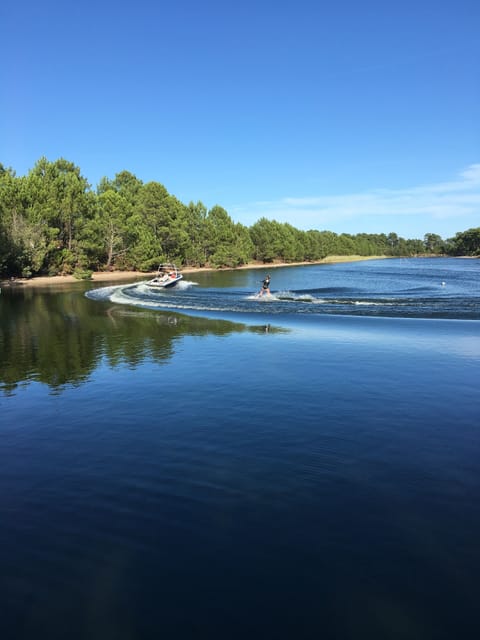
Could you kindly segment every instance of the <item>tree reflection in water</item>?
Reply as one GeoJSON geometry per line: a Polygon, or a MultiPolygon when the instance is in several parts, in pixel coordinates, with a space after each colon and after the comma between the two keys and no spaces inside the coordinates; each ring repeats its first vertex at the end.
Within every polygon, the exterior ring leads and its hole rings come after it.
{"type": "Polygon", "coordinates": [[[265,325],[253,326],[222,320],[214,320],[154,310],[132,309],[91,300],[85,297],[82,282],[78,285],[64,285],[60,288],[24,289],[20,286],[3,289],[1,297],[0,332],[0,385],[4,393],[12,393],[18,385],[36,381],[46,384],[57,392],[67,385],[79,385],[88,380],[101,361],[114,368],[121,365],[136,367],[148,358],[160,362],[169,360],[175,352],[175,343],[186,335],[195,336],[212,335],[223,336],[238,332],[266,332],[265,325]]]}

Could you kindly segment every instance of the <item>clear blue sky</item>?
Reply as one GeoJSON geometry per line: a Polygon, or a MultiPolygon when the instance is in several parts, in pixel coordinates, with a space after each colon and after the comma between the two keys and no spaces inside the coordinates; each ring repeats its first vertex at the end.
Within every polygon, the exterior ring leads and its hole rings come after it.
{"type": "Polygon", "coordinates": [[[446,237],[480,224],[480,6],[479,0],[353,1],[226,1],[192,0],[119,2],[97,0],[78,2],[4,0],[0,9],[1,64],[0,69],[0,162],[24,176],[42,155],[53,161],[61,156],[77,164],[92,186],[126,168],[143,181],[157,180],[184,203],[201,200],[207,207],[222,205],[235,221],[250,225],[262,216],[288,222],[301,229],[328,229],[338,233],[395,232],[406,238],[422,238],[427,231],[446,237]]]}

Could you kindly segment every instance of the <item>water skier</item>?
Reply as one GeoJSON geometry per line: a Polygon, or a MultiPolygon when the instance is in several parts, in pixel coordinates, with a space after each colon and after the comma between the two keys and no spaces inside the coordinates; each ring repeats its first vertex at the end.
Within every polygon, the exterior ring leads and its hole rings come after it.
{"type": "Polygon", "coordinates": [[[271,295],[270,288],[270,277],[271,276],[267,275],[266,276],[262,283],[262,287],[259,292],[257,297],[260,297],[266,293],[266,294],[271,295]]]}

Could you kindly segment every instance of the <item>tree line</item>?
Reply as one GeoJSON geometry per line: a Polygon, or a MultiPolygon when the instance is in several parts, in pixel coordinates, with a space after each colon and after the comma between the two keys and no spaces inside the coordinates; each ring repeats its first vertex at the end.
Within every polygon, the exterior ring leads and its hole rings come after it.
{"type": "Polygon", "coordinates": [[[226,210],[217,204],[208,210],[201,202],[182,203],[161,184],[155,181],[145,183],[127,170],[117,173],[113,179],[103,177],[96,189],[92,188],[75,164],[62,158],[52,162],[42,157],[25,176],[17,176],[15,171],[0,164],[0,273],[1,277],[68,274],[86,277],[93,270],[125,270],[152,271],[160,262],[175,262],[181,266],[236,267],[254,260],[270,263],[278,260],[286,262],[317,261],[331,255],[394,256],[443,255],[480,255],[480,227],[457,233],[454,238],[444,240],[436,234],[429,233],[422,239],[405,239],[392,232],[388,234],[339,234],[324,230],[300,230],[291,225],[262,217],[250,227],[234,222],[226,210]]]}

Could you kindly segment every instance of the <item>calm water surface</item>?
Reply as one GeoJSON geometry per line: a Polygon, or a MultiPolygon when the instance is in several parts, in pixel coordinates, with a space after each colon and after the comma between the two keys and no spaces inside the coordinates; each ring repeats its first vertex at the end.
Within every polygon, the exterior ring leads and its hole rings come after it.
{"type": "Polygon", "coordinates": [[[272,299],[255,300],[264,271],[237,271],[186,276],[181,289],[153,293],[141,282],[108,286],[81,283],[41,289],[4,288],[0,296],[0,512],[0,638],[376,638],[443,639],[478,636],[480,506],[480,261],[439,259],[381,261],[272,270],[272,299]]]}

